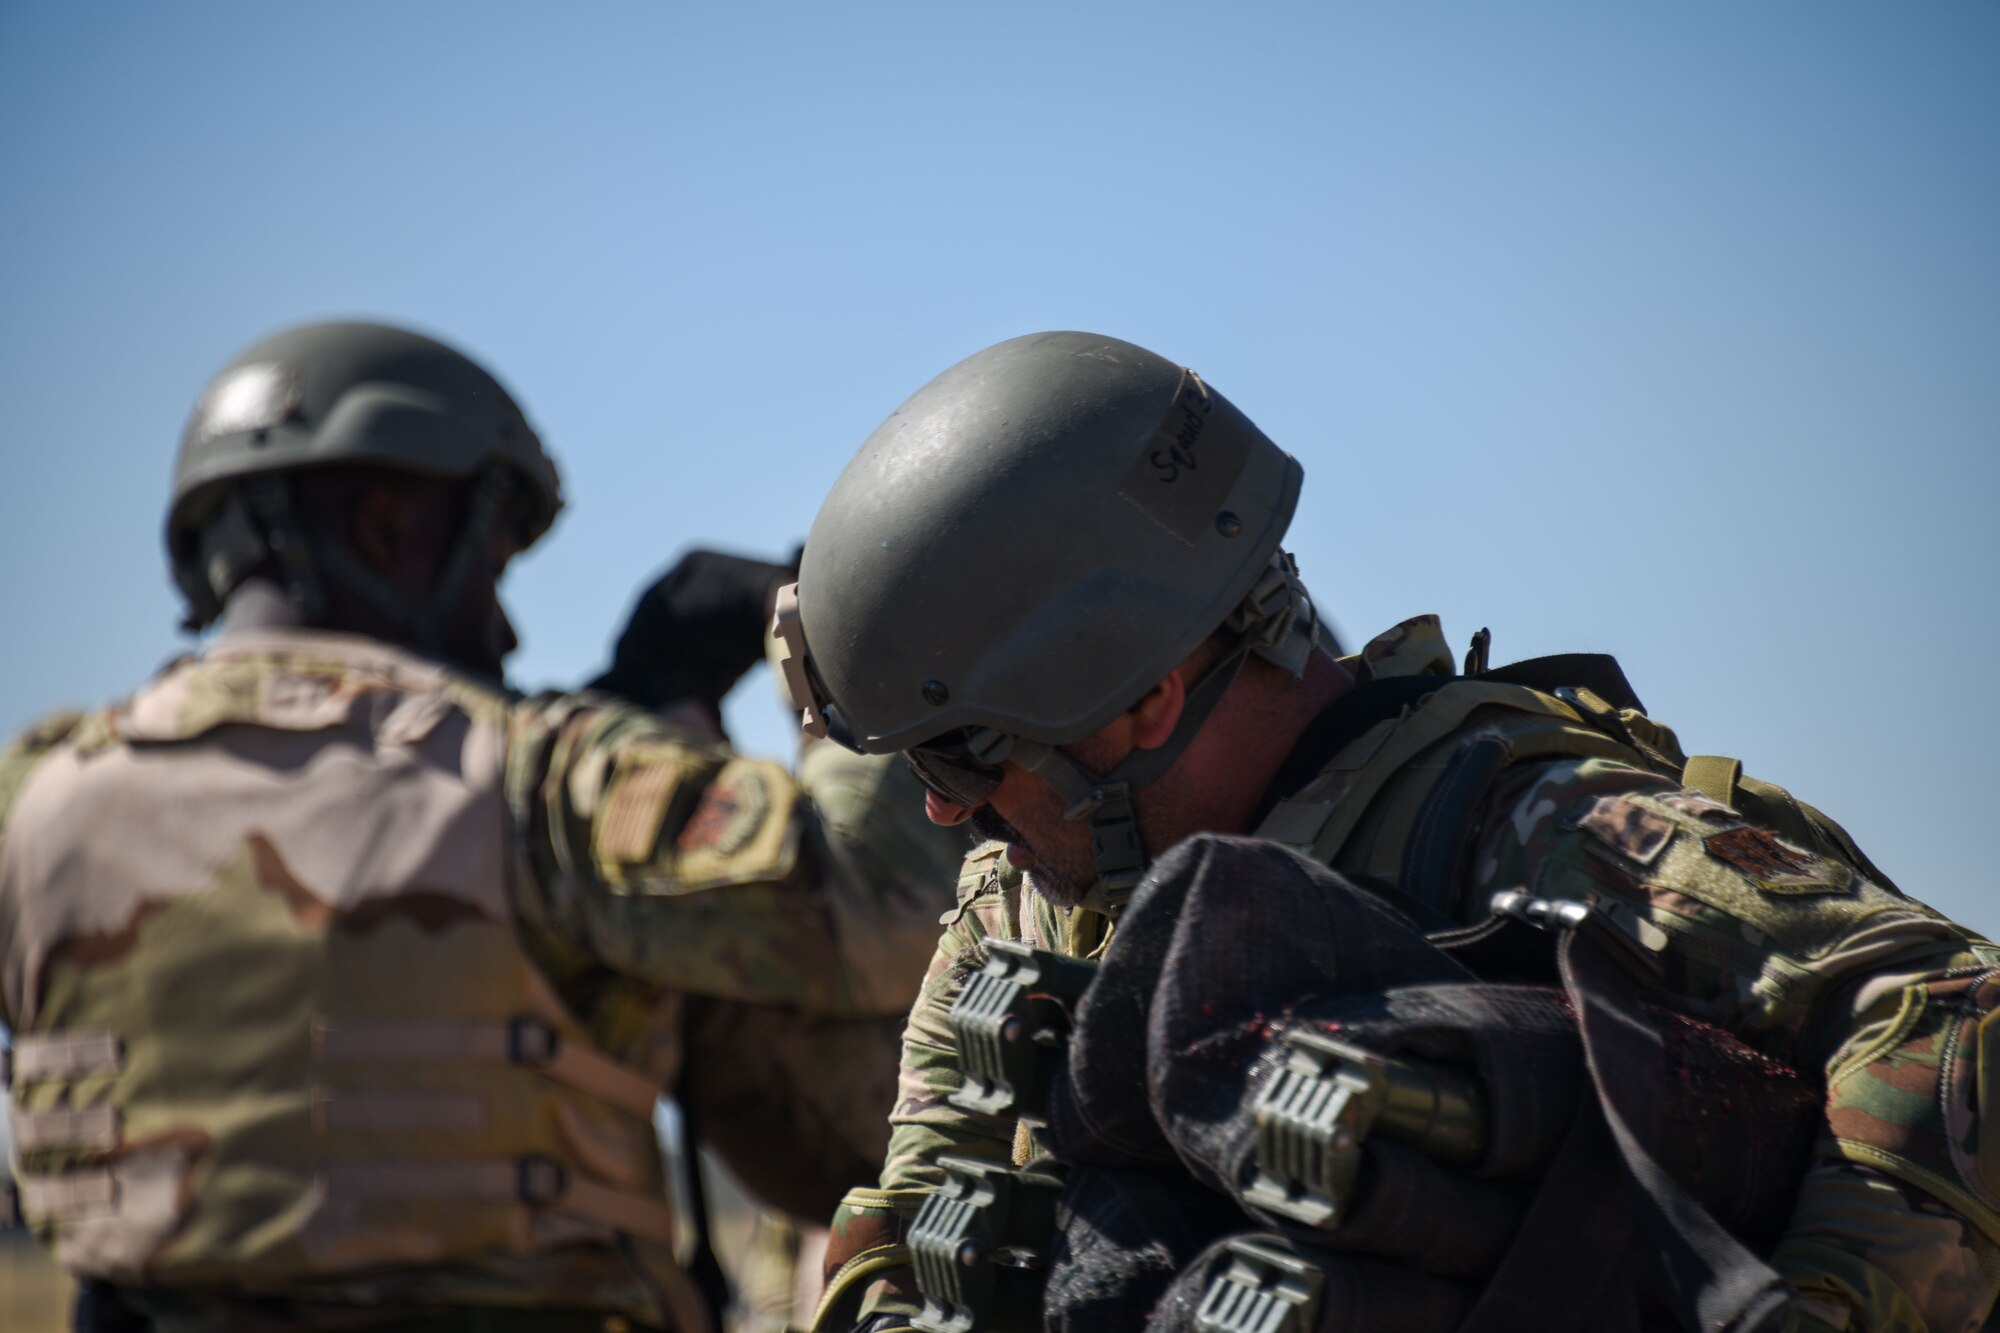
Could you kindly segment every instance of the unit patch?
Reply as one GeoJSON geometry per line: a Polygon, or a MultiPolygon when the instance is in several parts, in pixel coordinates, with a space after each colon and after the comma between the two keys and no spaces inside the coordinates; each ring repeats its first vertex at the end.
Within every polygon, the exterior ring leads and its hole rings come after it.
{"type": "Polygon", "coordinates": [[[748,844],[770,809],[770,800],[761,778],[753,772],[740,771],[720,777],[709,785],[676,840],[677,847],[683,852],[706,850],[724,856],[734,854],[748,844]]]}
{"type": "Polygon", "coordinates": [[[1852,884],[1853,875],[1843,867],[1784,841],[1768,829],[1751,826],[1711,834],[1703,840],[1704,850],[1712,857],[1732,865],[1763,890],[1779,893],[1806,894],[1845,892],[1852,884]]]}
{"type": "Polygon", "coordinates": [[[1673,836],[1675,825],[1661,814],[1622,796],[1605,796],[1599,798],[1576,825],[1622,857],[1639,865],[1647,865],[1656,859],[1673,836]]]}

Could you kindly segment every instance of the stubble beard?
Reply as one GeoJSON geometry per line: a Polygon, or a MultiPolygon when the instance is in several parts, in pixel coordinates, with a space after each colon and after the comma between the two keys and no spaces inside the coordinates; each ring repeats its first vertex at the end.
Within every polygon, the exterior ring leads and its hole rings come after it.
{"type": "Polygon", "coordinates": [[[1030,886],[1047,901],[1058,907],[1067,909],[1079,906],[1095,883],[1095,875],[1081,879],[1049,865],[1042,852],[1006,820],[986,805],[974,809],[970,822],[983,839],[1007,842],[1026,848],[1034,855],[1036,864],[1026,870],[1025,876],[1030,886]]]}

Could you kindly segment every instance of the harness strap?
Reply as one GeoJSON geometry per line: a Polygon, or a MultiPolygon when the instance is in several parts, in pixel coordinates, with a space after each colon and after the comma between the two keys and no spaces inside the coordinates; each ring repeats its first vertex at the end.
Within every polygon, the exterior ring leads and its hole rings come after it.
{"type": "Polygon", "coordinates": [[[246,506],[256,520],[269,551],[278,564],[293,613],[301,623],[316,624],[324,617],[327,602],[314,563],[311,545],[293,513],[286,478],[276,473],[249,477],[240,489],[246,506]]]}
{"type": "Polygon", "coordinates": [[[1780,1327],[1790,1303],[1789,1289],[1781,1277],[1726,1230],[1659,1163],[1651,1151],[1659,1136],[1659,1092],[1664,1076],[1662,1035],[1632,994],[1633,976],[1604,949],[1593,912],[1578,926],[1564,931],[1556,955],[1566,992],[1575,1011],[1596,1100],[1621,1156],[1630,1199],[1638,1216],[1642,1258],[1660,1277],[1660,1296],[1684,1326],[1717,1333],[1744,1333],[1780,1327]]]}
{"type": "Polygon", "coordinates": [[[330,1199],[376,1200],[447,1199],[469,1202],[517,1202],[529,1208],[546,1210],[671,1248],[675,1239],[674,1212],[666,1200],[606,1186],[580,1177],[552,1159],[532,1156],[509,1161],[383,1165],[348,1164],[326,1167],[319,1175],[330,1199]]]}
{"type": "Polygon", "coordinates": [[[1135,751],[1109,773],[1095,775],[1051,744],[1016,738],[1006,755],[1045,781],[1069,804],[1064,820],[1089,819],[1097,879],[1083,905],[1108,914],[1123,906],[1145,871],[1146,860],[1131,799],[1132,793],[1157,779],[1172,766],[1234,682],[1252,648],[1245,644],[1221,660],[1187,695],[1176,728],[1159,748],[1135,751]]]}
{"type": "Polygon", "coordinates": [[[1477,824],[1473,816],[1512,756],[1507,743],[1495,737],[1478,737],[1460,744],[1421,804],[1402,853],[1400,888],[1436,914],[1449,917],[1459,891],[1459,872],[1477,824]]]}
{"type": "Polygon", "coordinates": [[[1686,786],[1698,791],[1720,804],[1734,808],[1736,804],[1738,783],[1741,777],[1742,767],[1740,760],[1718,755],[1697,755],[1690,758],[1683,771],[1682,780],[1686,786]]]}
{"type": "Polygon", "coordinates": [[[117,1180],[111,1168],[99,1168],[52,1175],[22,1173],[18,1178],[19,1207],[24,1216],[39,1220],[68,1221],[84,1217],[109,1215],[117,1210],[120,1194],[117,1180]]]}
{"type": "Polygon", "coordinates": [[[72,1110],[27,1111],[15,1109],[13,1127],[17,1150],[23,1154],[72,1149],[102,1150],[116,1146],[120,1140],[120,1115],[116,1108],[104,1106],[72,1110]]]}
{"type": "Polygon", "coordinates": [[[415,1063],[449,1062],[523,1066],[649,1122],[660,1091],[654,1082],[584,1045],[570,1040],[542,1021],[524,1017],[503,1022],[437,1021],[402,1023],[316,1019],[313,1029],[313,1054],[323,1064],[342,1064],[372,1062],[415,1063]]]}

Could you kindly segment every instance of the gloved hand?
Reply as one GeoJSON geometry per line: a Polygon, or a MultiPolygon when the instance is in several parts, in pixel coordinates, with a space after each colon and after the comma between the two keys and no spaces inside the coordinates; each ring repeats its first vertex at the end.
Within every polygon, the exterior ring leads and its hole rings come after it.
{"type": "Polygon", "coordinates": [[[766,616],[773,589],[796,574],[798,551],[787,565],[705,550],[687,553],[642,594],[618,640],[610,668],[590,684],[655,710],[691,699],[706,708],[719,723],[721,702],[736,682],[762,658],[766,616]]]}

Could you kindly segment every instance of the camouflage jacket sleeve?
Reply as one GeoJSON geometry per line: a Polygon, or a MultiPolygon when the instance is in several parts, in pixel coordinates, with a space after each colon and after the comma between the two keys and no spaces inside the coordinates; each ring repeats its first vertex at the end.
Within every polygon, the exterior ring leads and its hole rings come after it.
{"type": "Polygon", "coordinates": [[[515,843],[518,908],[559,972],[596,965],[641,981],[708,998],[859,1017],[899,1014],[910,1001],[919,957],[937,907],[901,882],[871,876],[869,847],[888,840],[884,827],[923,820],[921,802],[858,802],[829,822],[780,764],[744,758],[670,729],[657,716],[598,695],[542,695],[513,705],[509,718],[506,792],[515,843]]]}
{"type": "Polygon", "coordinates": [[[690,1063],[698,1072],[687,1091],[696,1099],[705,1136],[759,1198],[822,1224],[850,1186],[877,1178],[886,1149],[904,1016],[916,994],[936,938],[938,914],[952,904],[965,835],[922,819],[923,789],[905,764],[895,758],[859,755],[829,742],[807,742],[795,769],[823,829],[829,858],[842,883],[854,887],[855,939],[869,978],[896,1012],[869,1018],[806,1016],[785,1009],[706,1000],[691,1004],[686,1029],[690,1063]]]}
{"type": "Polygon", "coordinates": [[[1590,900],[1662,960],[1668,1003],[1693,1017],[1716,1023],[1828,1086],[1822,1141],[1775,1264],[1804,1297],[1808,1327],[1900,1331],[1979,1328],[2000,1289],[2000,1153],[1980,1152],[1983,1050],[1996,1026],[1984,1021],[2000,995],[1994,947],[1918,902],[1745,822],[1735,811],[1655,773],[1599,759],[1522,766],[1501,781],[1475,846],[1464,908],[1477,915],[1494,891],[1519,887],[1541,897],[1590,900]]]}
{"type": "Polygon", "coordinates": [[[851,1190],[834,1216],[827,1256],[828,1296],[813,1327],[832,1331],[877,1314],[913,1314],[919,1305],[904,1243],[921,1201],[943,1181],[937,1158],[948,1153],[1004,1160],[1012,1153],[1016,1121],[961,1110],[948,1101],[964,1080],[947,1018],[967,979],[986,963],[988,938],[1024,938],[1024,888],[1020,874],[1004,863],[1002,843],[987,843],[967,857],[959,878],[959,902],[941,918],[944,926],[903,1033],[901,1066],[890,1123],[889,1150],[878,1187],[851,1190]]]}
{"type": "Polygon", "coordinates": [[[890,1122],[890,1146],[880,1182],[884,1190],[930,1190],[943,1181],[937,1158],[947,1152],[1002,1159],[1010,1153],[1016,1121],[961,1110],[948,1100],[964,1084],[948,1016],[968,978],[986,964],[988,938],[1018,939],[1024,936],[1021,919],[1023,890],[1020,874],[1005,865],[1000,844],[987,844],[967,859],[960,902],[941,919],[944,926],[903,1033],[901,1070],[890,1122]]]}
{"type": "MultiPolygon", "coordinates": [[[[4,845],[7,823],[16,798],[35,766],[54,748],[72,733],[82,720],[82,714],[71,711],[53,715],[34,725],[13,740],[0,755],[0,845],[4,845]]],[[[5,989],[0,987],[0,1026],[14,1027],[14,1018],[7,1010],[5,989]]],[[[7,941],[0,937],[0,954],[4,954],[7,941]]],[[[5,922],[0,920],[0,930],[5,928],[5,922]]]]}

